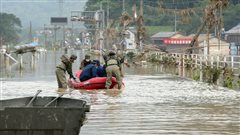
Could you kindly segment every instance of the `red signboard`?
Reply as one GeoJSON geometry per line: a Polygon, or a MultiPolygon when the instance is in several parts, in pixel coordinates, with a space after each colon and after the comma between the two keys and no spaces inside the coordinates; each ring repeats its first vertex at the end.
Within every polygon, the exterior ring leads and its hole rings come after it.
{"type": "Polygon", "coordinates": [[[163,43],[167,45],[176,44],[190,44],[192,39],[190,38],[165,38],[163,41],[163,43]]]}

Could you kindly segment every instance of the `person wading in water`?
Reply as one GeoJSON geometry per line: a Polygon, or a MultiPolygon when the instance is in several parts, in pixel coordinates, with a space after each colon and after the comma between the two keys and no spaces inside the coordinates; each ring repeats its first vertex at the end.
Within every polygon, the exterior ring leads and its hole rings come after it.
{"type": "Polygon", "coordinates": [[[74,63],[74,62],[77,58],[77,56],[75,55],[71,55],[70,58],[66,55],[62,55],[61,58],[61,62],[60,64],[56,66],[56,76],[58,84],[59,91],[63,90],[64,92],[67,88],[67,84],[66,75],[66,71],[69,74],[70,78],[75,79],[73,80],[77,79],[73,76],[72,69],[72,63],[74,63]]]}

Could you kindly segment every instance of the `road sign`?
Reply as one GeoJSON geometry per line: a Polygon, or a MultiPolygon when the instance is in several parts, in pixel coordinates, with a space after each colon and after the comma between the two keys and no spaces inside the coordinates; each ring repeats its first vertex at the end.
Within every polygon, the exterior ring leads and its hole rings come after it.
{"type": "Polygon", "coordinates": [[[54,25],[65,25],[69,22],[68,21],[67,17],[51,17],[51,24],[54,25]]]}

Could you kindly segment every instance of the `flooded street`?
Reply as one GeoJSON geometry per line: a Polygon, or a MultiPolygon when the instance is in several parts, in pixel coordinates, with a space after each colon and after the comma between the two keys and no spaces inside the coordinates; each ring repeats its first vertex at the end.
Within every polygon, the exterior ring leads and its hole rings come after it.
{"type": "MultiPolygon", "coordinates": [[[[121,91],[100,91],[86,92],[75,90],[69,94],[64,96],[69,97],[87,100],[91,107],[90,112],[87,113],[87,119],[84,125],[81,129],[81,135],[157,135],[161,134],[208,135],[240,135],[240,91],[236,91],[227,89],[189,80],[163,73],[160,66],[155,67],[147,66],[142,67],[133,67],[125,69],[126,73],[124,78],[125,90],[121,91]]],[[[49,53],[36,55],[36,59],[35,64],[31,63],[31,54],[23,54],[23,70],[19,70],[16,66],[6,70],[1,70],[0,83],[1,92],[0,98],[3,99],[28,96],[33,96],[39,88],[43,91],[40,96],[56,96],[57,84],[55,77],[55,66],[59,63],[62,52],[51,52],[49,53]]],[[[73,66],[73,71],[77,70],[80,64],[80,58],[83,58],[84,53],[78,52],[72,52],[79,57],[73,66]]]]}

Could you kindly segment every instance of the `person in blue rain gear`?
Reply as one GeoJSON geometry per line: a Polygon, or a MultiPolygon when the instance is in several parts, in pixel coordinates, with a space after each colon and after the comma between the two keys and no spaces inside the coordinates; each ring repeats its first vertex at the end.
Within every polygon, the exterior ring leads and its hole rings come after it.
{"type": "Polygon", "coordinates": [[[101,66],[99,62],[99,64],[97,69],[97,73],[99,77],[106,77],[107,76],[106,71],[106,66],[105,65],[101,66]]]}
{"type": "Polygon", "coordinates": [[[97,69],[100,64],[101,63],[97,60],[93,60],[91,64],[89,64],[85,67],[80,75],[80,81],[82,82],[88,80],[92,78],[100,76],[97,74],[97,69]]]}

